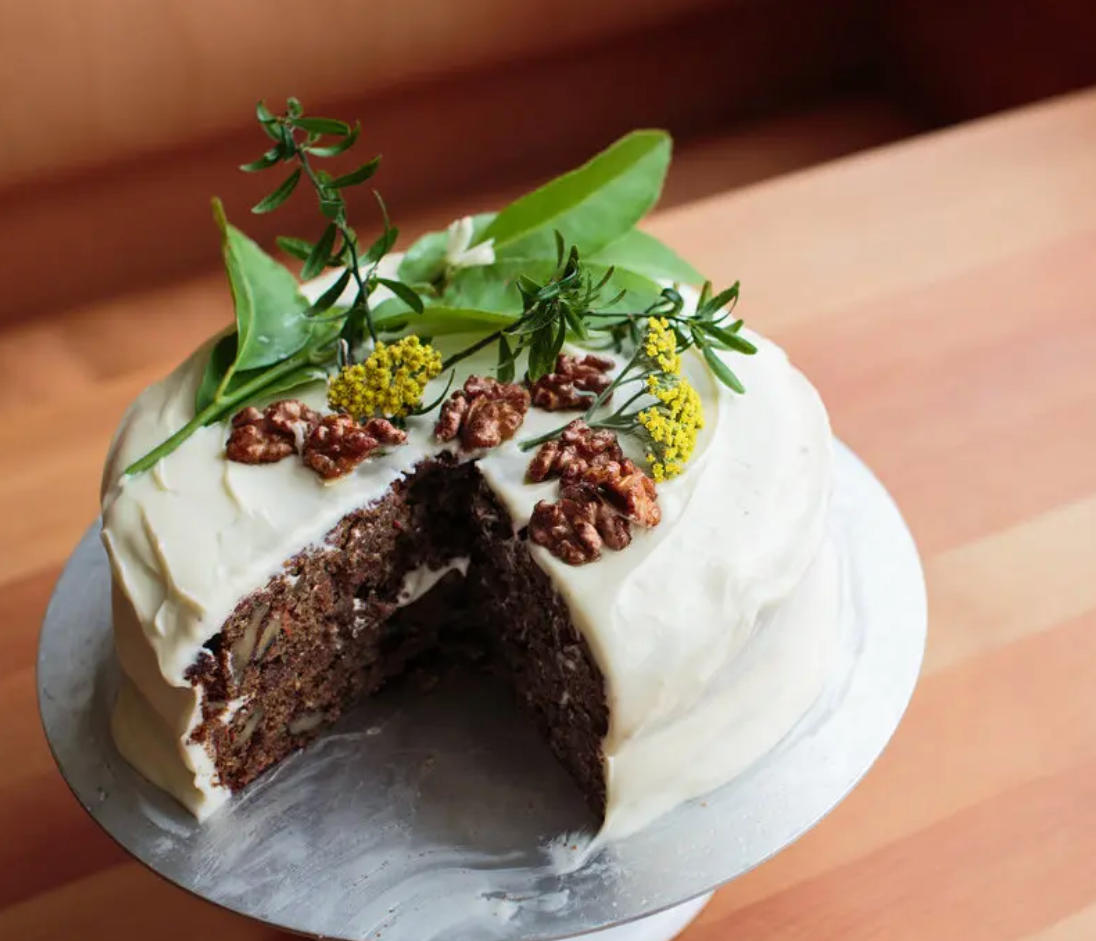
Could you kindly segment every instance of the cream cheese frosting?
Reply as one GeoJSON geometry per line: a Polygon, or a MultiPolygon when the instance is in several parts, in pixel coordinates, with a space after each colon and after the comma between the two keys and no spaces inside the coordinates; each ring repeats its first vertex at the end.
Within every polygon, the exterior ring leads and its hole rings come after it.
{"type": "MultiPolygon", "coordinates": [[[[736,396],[717,384],[698,356],[687,352],[683,371],[701,395],[707,421],[685,474],[658,486],[663,521],[655,530],[635,530],[632,545],[586,566],[568,566],[537,545],[530,550],[563,598],[605,677],[611,725],[604,743],[608,802],[602,837],[618,838],[730,779],[787,733],[820,694],[836,642],[838,576],[824,539],[832,470],[832,441],[826,413],[814,389],[773,343],[750,333],[759,353],[733,362],[749,392],[736,396]],[[790,615],[776,606],[806,584],[810,598],[790,615]]],[[[138,397],[122,421],[102,478],[103,540],[112,564],[116,645],[124,679],[111,726],[120,751],[143,774],[204,819],[228,798],[203,747],[186,743],[201,714],[200,692],[183,675],[241,599],[281,572],[283,561],[310,546],[318,546],[343,515],[381,499],[392,483],[442,447],[433,439],[433,414],[408,420],[408,443],[364,463],[346,478],[327,484],[298,460],[250,467],[224,459],[225,423],[203,428],[148,472],[127,478],[123,469],[182,426],[193,414],[194,396],[208,351],[207,346],[138,397]]],[[[557,427],[569,416],[531,409],[515,440],[479,457],[479,470],[519,526],[525,525],[538,499],[555,499],[556,483],[525,484],[529,456],[516,443],[557,427]]],[[[427,589],[439,573],[415,572],[406,586],[407,601],[427,589]]],[[[462,362],[462,374],[491,372],[493,354],[462,362]]],[[[316,408],[324,408],[324,387],[318,384],[294,395],[316,408]]]]}

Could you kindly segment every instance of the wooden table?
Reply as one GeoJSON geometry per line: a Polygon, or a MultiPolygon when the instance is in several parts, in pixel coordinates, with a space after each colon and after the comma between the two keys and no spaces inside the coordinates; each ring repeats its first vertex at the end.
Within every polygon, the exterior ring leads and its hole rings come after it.
{"type": "MultiPolygon", "coordinates": [[[[721,892],[685,941],[1086,941],[1096,936],[1096,104],[1095,91],[856,157],[665,213],[651,227],[718,279],[742,278],[744,316],[785,344],[828,401],[836,431],[873,466],[903,507],[924,555],[932,621],[924,678],[894,743],[852,797],[800,843],[721,892]]],[[[97,474],[110,433],[131,396],[227,316],[218,277],[49,319],[7,334],[0,348],[0,391],[6,394],[6,446],[0,453],[0,515],[7,533],[0,550],[4,644],[0,672],[0,939],[270,939],[277,934],[191,899],[133,863],[83,815],[55,770],[38,727],[32,670],[38,624],[60,564],[96,511],[97,474]]]]}

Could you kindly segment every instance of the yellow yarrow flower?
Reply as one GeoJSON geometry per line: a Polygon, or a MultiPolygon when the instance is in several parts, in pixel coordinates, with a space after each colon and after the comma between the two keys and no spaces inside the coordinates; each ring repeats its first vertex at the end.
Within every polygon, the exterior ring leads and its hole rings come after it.
{"type": "Polygon", "coordinates": [[[418,336],[410,335],[390,344],[379,341],[370,356],[363,362],[345,367],[329,380],[327,397],[330,408],[349,414],[359,421],[376,414],[388,417],[404,417],[420,404],[427,383],[440,373],[442,362],[440,354],[431,345],[422,343],[418,336]]]}
{"type": "Polygon", "coordinates": [[[668,382],[666,377],[649,376],[647,380],[648,392],[657,399],[658,403],[640,411],[636,418],[647,433],[651,447],[646,456],[654,479],[659,482],[669,479],[681,473],[695,448],[698,430],[704,427],[703,407],[698,393],[687,380],[680,378],[668,382]]]}
{"type": "Polygon", "coordinates": [[[648,319],[647,328],[642,341],[643,354],[651,364],[656,366],[663,372],[677,375],[680,371],[681,360],[677,350],[677,339],[667,319],[652,317],[648,319]]]}

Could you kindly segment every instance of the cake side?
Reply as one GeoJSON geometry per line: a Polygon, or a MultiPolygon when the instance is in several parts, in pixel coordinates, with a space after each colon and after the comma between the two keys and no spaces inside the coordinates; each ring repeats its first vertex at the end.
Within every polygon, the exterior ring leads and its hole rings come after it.
{"type": "MultiPolygon", "coordinates": [[[[663,523],[655,530],[637,530],[628,551],[605,555],[595,566],[568,567],[541,547],[530,547],[532,560],[561,599],[606,682],[611,724],[605,731],[607,825],[624,833],[657,814],[667,789],[645,766],[659,759],[678,769],[675,802],[705,792],[719,771],[690,775],[701,748],[683,759],[679,745],[658,751],[677,724],[722,728],[718,706],[701,707],[748,642],[760,616],[794,589],[820,545],[829,487],[830,449],[828,425],[818,397],[775,346],[756,338],[762,351],[740,370],[751,385],[752,396],[735,399],[711,382],[687,356],[685,369],[701,391],[709,415],[690,473],[660,486],[663,523]]],[[[191,686],[186,674],[245,597],[282,574],[284,562],[324,539],[348,515],[377,501],[412,470],[415,454],[425,461],[448,450],[431,439],[432,416],[409,422],[411,445],[362,465],[349,479],[326,485],[289,463],[262,467],[234,465],[224,460],[225,425],[210,426],[147,474],[107,492],[104,535],[119,586],[144,604],[142,634],[159,667],[130,680],[146,699],[164,698],[166,686],[184,693],[191,686]],[[172,565],[181,552],[201,565],[172,565]],[[216,493],[219,510],[211,515],[207,500],[216,493]],[[276,483],[270,475],[283,469],[288,473],[276,483]]],[[[479,470],[518,531],[553,485],[526,483],[527,455],[512,442],[478,457],[479,470]]],[[[154,435],[162,433],[193,387],[184,370],[144,396],[127,421],[130,434],[152,415],[154,435]]],[[[191,745],[182,749],[212,791],[198,802],[205,814],[227,793],[208,785],[214,776],[191,745]]],[[[817,693],[825,664],[813,672],[800,670],[795,681],[811,701],[817,693]]],[[[560,421],[557,415],[532,411],[520,436],[532,435],[560,421]]],[[[187,738],[201,723],[202,711],[192,700],[187,738]]],[[[322,389],[301,396],[320,408],[322,389]]],[[[124,446],[115,454],[115,468],[127,460],[124,446]]],[[[467,371],[490,368],[473,360],[467,371]]]]}

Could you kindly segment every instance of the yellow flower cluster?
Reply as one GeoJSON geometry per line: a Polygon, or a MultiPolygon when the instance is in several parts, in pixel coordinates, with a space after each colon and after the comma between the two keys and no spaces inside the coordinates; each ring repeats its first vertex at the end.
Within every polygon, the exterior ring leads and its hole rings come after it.
{"type": "Polygon", "coordinates": [[[372,354],[363,362],[345,367],[329,380],[327,399],[331,409],[347,413],[359,420],[378,414],[387,417],[404,417],[419,405],[427,383],[441,372],[441,355],[429,344],[423,344],[417,336],[411,335],[390,344],[378,342],[372,354]]]}
{"type": "Polygon", "coordinates": [[[695,447],[698,430],[704,426],[703,408],[699,395],[686,379],[678,378],[670,382],[650,375],[647,380],[648,392],[658,400],[658,404],[642,410],[637,415],[638,421],[646,431],[651,443],[651,451],[646,455],[655,481],[660,482],[681,474],[695,447]]]}
{"type": "Polygon", "coordinates": [[[681,363],[680,356],[677,352],[677,339],[667,319],[652,317],[648,320],[646,331],[642,341],[643,353],[652,365],[656,365],[664,372],[676,374],[680,371],[681,363]]]}

